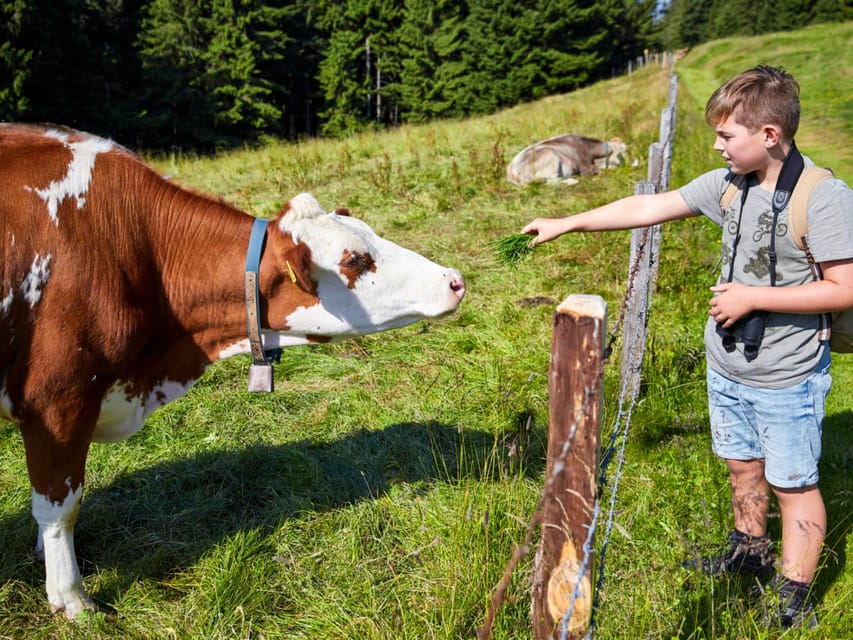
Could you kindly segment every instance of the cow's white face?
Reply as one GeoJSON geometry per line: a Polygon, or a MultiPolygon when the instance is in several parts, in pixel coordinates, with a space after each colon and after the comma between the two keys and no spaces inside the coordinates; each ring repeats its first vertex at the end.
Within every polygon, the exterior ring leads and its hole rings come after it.
{"type": "Polygon", "coordinates": [[[626,160],[627,145],[619,138],[613,138],[608,143],[606,156],[596,159],[596,164],[599,169],[603,169],[623,165],[626,160]]]}
{"type": "Polygon", "coordinates": [[[288,212],[279,220],[279,228],[311,250],[311,278],[315,281],[319,305],[298,308],[287,317],[288,334],[300,334],[338,339],[401,327],[422,319],[440,317],[456,310],[465,293],[464,279],[458,271],[438,265],[424,257],[380,237],[364,222],[348,216],[325,212],[311,194],[301,194],[290,201],[288,212]]]}

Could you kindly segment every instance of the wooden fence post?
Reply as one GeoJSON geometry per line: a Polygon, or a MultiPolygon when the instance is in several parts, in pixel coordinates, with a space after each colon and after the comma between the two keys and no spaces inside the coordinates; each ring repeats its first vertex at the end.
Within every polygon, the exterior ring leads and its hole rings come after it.
{"type": "MultiPolygon", "coordinates": [[[[549,398],[550,416],[545,489],[542,510],[540,543],[535,560],[532,599],[533,636],[537,640],[561,636],[562,621],[572,603],[572,614],[568,622],[568,638],[579,638],[589,626],[592,600],[592,557],[587,558],[584,550],[593,520],[597,483],[604,344],[606,336],[606,304],[600,296],[570,294],[558,307],[554,316],[549,382],[549,398]]],[[[587,544],[591,555],[594,539],[587,544]]]]}
{"type": "MultiPolygon", "coordinates": [[[[660,184],[661,177],[663,173],[663,152],[660,142],[653,142],[649,147],[648,154],[647,181],[655,185],[660,184]]],[[[635,187],[635,195],[638,193],[635,187]]]]}
{"type": "MultiPolygon", "coordinates": [[[[661,234],[660,224],[645,228],[639,228],[632,231],[629,267],[629,284],[630,288],[625,305],[625,312],[622,327],[622,343],[620,377],[620,388],[626,389],[628,398],[636,398],[639,391],[642,360],[638,352],[645,344],[649,309],[656,280],[661,234]]],[[[648,181],[642,181],[635,184],[635,195],[656,193],[655,183],[648,181]]]]}

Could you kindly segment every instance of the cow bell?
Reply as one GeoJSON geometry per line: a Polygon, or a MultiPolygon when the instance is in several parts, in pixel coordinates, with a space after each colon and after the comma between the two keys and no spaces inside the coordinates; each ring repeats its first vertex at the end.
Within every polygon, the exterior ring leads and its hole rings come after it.
{"type": "Polygon", "coordinates": [[[270,362],[251,363],[249,370],[248,383],[248,392],[254,392],[269,393],[274,391],[274,376],[273,367],[270,362]]]}

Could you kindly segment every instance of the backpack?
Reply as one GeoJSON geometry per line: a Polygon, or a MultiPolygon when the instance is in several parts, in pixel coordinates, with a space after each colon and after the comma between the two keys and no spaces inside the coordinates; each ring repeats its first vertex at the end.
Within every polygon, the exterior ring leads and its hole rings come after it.
{"type": "MultiPolygon", "coordinates": [[[[790,209],[788,223],[788,231],[797,247],[804,251],[811,268],[815,280],[821,279],[820,267],[814,260],[807,243],[808,229],[807,207],[810,195],[815,186],[824,180],[834,175],[830,170],[812,166],[804,169],[797,182],[791,195],[790,209]]],[[[853,308],[828,314],[831,318],[829,338],[831,351],[841,353],[853,353],[853,308]]],[[[723,215],[741,188],[746,176],[739,174],[733,177],[719,200],[723,215]]]]}

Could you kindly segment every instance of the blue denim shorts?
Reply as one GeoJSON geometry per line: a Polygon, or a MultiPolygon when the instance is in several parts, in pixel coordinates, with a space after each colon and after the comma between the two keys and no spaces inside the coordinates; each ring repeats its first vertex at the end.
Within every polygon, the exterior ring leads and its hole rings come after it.
{"type": "Polygon", "coordinates": [[[821,454],[822,423],[825,413],[825,401],[831,387],[830,356],[827,348],[817,370],[803,382],[783,389],[765,389],[748,386],[727,378],[708,367],[707,383],[713,453],[724,459],[745,460],[763,459],[765,463],[765,477],[771,485],[781,488],[799,488],[818,484],[818,464],[821,454]]]}

